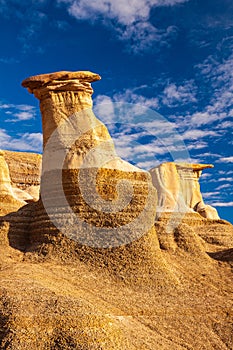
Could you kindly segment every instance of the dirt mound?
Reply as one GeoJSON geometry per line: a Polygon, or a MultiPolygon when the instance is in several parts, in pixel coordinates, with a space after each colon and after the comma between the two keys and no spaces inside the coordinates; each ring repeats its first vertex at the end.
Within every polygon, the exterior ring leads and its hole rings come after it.
{"type": "MultiPolygon", "coordinates": [[[[17,213],[6,216],[1,224],[0,266],[1,272],[1,313],[0,318],[1,326],[0,339],[1,349],[80,349],[85,350],[104,349],[163,349],[232,349],[233,320],[232,275],[231,264],[232,248],[208,243],[198,235],[201,225],[189,227],[186,220],[172,232],[166,233],[166,221],[157,223],[156,230],[153,229],[138,240],[126,246],[109,249],[99,249],[82,246],[61,235],[57,236],[56,240],[39,245],[34,249],[26,236],[24,253],[21,240],[21,250],[17,249],[18,239],[14,238],[14,248],[10,246],[11,225],[17,225],[17,213]]],[[[18,216],[27,210],[29,212],[29,205],[19,210],[18,216]]],[[[214,223],[216,232],[224,225],[214,223]]]]}

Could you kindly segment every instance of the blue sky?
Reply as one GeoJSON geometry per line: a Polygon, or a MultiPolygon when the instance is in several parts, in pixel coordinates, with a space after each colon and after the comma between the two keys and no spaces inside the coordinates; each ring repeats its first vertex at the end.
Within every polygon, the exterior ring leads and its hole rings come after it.
{"type": "Polygon", "coordinates": [[[214,205],[218,210],[222,218],[233,221],[233,202],[232,191],[233,169],[232,139],[233,119],[233,0],[56,0],[52,1],[46,0],[0,0],[1,35],[0,40],[0,72],[1,76],[0,93],[0,148],[14,150],[41,152],[42,132],[38,101],[20,86],[21,81],[31,75],[63,70],[90,70],[101,75],[103,80],[93,84],[95,92],[93,96],[96,115],[108,125],[119,153],[123,158],[143,168],[150,169],[165,161],[180,160],[214,164],[215,168],[205,171],[202,176],[201,186],[205,202],[214,205]]]}

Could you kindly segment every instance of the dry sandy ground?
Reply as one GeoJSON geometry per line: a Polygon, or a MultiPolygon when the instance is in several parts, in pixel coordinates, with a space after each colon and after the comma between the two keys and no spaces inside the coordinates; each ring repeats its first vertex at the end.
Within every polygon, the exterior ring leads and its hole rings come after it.
{"type": "Polygon", "coordinates": [[[189,218],[170,234],[164,232],[165,220],[160,220],[150,232],[139,240],[125,247],[99,250],[80,246],[62,237],[51,243],[35,248],[29,246],[26,252],[10,247],[9,224],[6,219],[2,220],[0,231],[0,294],[0,339],[1,349],[24,350],[35,349],[73,349],[92,350],[97,349],[108,350],[115,349],[144,350],[213,349],[220,350],[233,349],[233,305],[232,284],[233,250],[229,244],[233,237],[233,227],[223,221],[211,222],[204,221],[196,227],[189,218]]]}

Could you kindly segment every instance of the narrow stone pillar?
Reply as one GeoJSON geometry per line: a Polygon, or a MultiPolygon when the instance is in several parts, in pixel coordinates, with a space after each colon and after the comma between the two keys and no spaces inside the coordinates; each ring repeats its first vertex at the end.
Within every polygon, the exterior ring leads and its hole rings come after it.
{"type": "MultiPolygon", "coordinates": [[[[90,83],[100,79],[99,75],[89,72],[58,72],[56,73],[35,76],[24,80],[22,84],[40,100],[43,130],[43,145],[44,149],[42,170],[41,197],[43,204],[51,222],[64,234],[82,244],[99,247],[117,246],[131,242],[152,228],[155,215],[156,192],[152,185],[150,174],[124,161],[117,156],[113,142],[105,125],[96,118],[92,110],[92,95],[93,91],[90,83]]],[[[51,229],[43,213],[37,217],[38,224],[33,228],[33,232],[41,231],[43,236],[48,226],[48,236],[51,229]]]]}

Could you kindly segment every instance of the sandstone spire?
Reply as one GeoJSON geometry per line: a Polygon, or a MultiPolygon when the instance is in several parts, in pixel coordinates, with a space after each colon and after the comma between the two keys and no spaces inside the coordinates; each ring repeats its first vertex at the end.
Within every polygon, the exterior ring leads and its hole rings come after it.
{"type": "MultiPolygon", "coordinates": [[[[130,242],[152,228],[155,211],[154,207],[156,200],[155,193],[148,173],[124,161],[117,156],[113,142],[105,125],[96,118],[92,110],[92,95],[93,91],[90,83],[100,79],[99,75],[85,71],[83,72],[59,72],[31,77],[23,81],[23,85],[40,100],[40,106],[42,117],[44,148],[42,171],[41,194],[44,206],[51,220],[60,231],[80,242],[94,246],[105,246],[118,245],[130,242]],[[110,233],[113,227],[115,231],[110,233]],[[79,237],[76,235],[79,230],[79,237]]],[[[41,215],[41,221],[45,220],[41,215]]]]}

